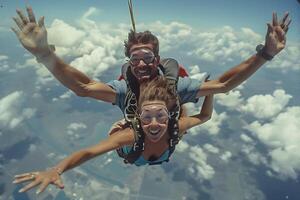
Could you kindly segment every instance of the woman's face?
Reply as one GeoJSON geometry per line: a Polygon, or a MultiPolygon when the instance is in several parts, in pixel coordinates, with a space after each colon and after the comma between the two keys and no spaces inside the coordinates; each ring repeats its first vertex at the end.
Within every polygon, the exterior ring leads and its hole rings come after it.
{"type": "Polygon", "coordinates": [[[144,132],[146,137],[151,141],[154,142],[158,142],[167,131],[168,126],[169,116],[167,108],[165,102],[161,101],[146,101],[142,104],[141,109],[140,116],[142,128],[144,132]]]}

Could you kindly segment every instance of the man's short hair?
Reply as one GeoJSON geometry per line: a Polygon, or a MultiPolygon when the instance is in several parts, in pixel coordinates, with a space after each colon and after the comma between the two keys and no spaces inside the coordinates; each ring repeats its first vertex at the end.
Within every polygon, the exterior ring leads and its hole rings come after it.
{"type": "Polygon", "coordinates": [[[138,33],[131,30],[128,34],[128,39],[124,41],[125,51],[125,55],[126,57],[130,57],[130,49],[133,45],[141,43],[144,44],[149,44],[149,43],[153,45],[153,52],[155,56],[158,56],[159,52],[159,43],[158,38],[149,31],[139,32],[138,33]]]}

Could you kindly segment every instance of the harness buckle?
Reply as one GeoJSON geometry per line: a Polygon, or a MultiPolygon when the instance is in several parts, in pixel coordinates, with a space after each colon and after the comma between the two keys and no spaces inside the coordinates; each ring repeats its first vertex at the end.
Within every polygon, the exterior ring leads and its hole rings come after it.
{"type": "Polygon", "coordinates": [[[172,139],[174,138],[170,139],[169,145],[171,146],[169,147],[173,147],[173,146],[178,144],[179,143],[179,139],[178,138],[176,139],[172,139]]]}
{"type": "Polygon", "coordinates": [[[136,143],[134,143],[133,148],[134,151],[136,151],[136,149],[139,145],[136,143]]]}
{"type": "Polygon", "coordinates": [[[144,141],[141,146],[138,144],[139,143],[134,143],[133,147],[133,151],[136,151],[138,147],[139,149],[141,147],[141,150],[144,150],[144,145],[145,147],[144,143],[144,141]]]}

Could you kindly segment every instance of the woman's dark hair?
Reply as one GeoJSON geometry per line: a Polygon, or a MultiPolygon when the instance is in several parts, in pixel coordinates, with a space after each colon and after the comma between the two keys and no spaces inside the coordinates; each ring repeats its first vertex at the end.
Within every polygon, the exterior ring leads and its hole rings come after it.
{"type": "Polygon", "coordinates": [[[125,55],[126,57],[130,57],[130,48],[135,44],[143,43],[144,44],[149,44],[149,43],[153,45],[153,52],[155,56],[158,56],[159,52],[159,42],[156,36],[154,35],[149,31],[139,32],[137,33],[132,30],[128,33],[128,39],[124,41],[125,51],[125,55]]]}

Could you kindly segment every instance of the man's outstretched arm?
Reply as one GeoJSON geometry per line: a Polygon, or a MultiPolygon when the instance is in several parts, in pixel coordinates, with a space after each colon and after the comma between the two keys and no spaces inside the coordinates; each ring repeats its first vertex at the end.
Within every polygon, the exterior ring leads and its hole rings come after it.
{"type": "MultiPolygon", "coordinates": [[[[261,67],[266,61],[265,56],[259,55],[261,54],[257,54],[252,56],[248,59],[240,64],[232,68],[219,77],[218,79],[203,83],[200,88],[197,95],[198,97],[203,96],[210,95],[208,94],[224,93],[228,92],[239,85],[247,79],[261,67]]],[[[286,34],[288,30],[288,27],[291,21],[288,17],[288,13],[285,14],[282,20],[278,21],[277,18],[277,14],[273,12],[273,17],[272,24],[268,24],[268,30],[266,35],[265,46],[263,50],[267,56],[273,57],[279,53],[285,47],[286,41],[286,34]]]]}
{"type": "Polygon", "coordinates": [[[38,62],[44,64],[47,68],[55,77],[58,80],[65,86],[70,89],[79,96],[83,96],[95,98],[104,101],[108,102],[115,103],[116,93],[112,88],[107,85],[103,83],[94,81],[81,72],[67,64],[55,54],[52,47],[48,44],[47,37],[47,33],[46,29],[44,25],[44,17],[41,17],[37,23],[32,8],[28,6],[27,10],[28,16],[27,18],[20,10],[17,10],[18,17],[13,18],[19,28],[11,28],[16,34],[23,47],[36,57],[38,62]]]}

